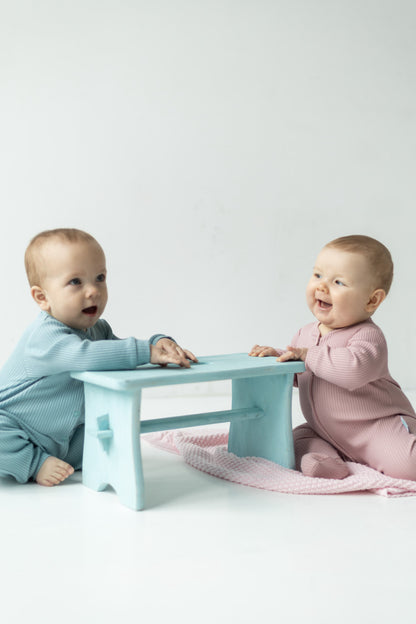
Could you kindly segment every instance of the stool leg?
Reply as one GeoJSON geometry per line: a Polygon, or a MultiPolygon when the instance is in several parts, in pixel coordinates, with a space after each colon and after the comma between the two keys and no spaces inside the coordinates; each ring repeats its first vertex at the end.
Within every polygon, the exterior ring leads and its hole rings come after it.
{"type": "Polygon", "coordinates": [[[261,408],[264,412],[264,416],[259,419],[231,423],[230,428],[228,450],[241,457],[246,456],[253,456],[265,458],[288,468],[295,468],[291,414],[291,405],[293,381],[293,374],[284,374],[286,375],[247,378],[232,380],[232,408],[253,407],[261,408]]]}
{"type": "Polygon", "coordinates": [[[140,410],[141,394],[140,390],[133,392],[120,392],[85,383],[85,436],[83,466],[83,483],[88,487],[96,491],[100,491],[111,485],[117,493],[121,502],[135,511],[144,508],[144,485],[141,456],[140,439],[140,410]]]}

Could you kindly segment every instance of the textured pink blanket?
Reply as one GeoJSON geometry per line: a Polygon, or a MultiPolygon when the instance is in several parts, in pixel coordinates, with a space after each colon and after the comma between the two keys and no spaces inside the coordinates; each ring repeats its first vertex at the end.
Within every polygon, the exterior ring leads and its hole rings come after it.
{"type": "Polygon", "coordinates": [[[332,494],[362,491],[368,491],[385,496],[409,496],[416,495],[416,482],[392,478],[360,464],[349,462],[350,476],[342,480],[326,479],[306,477],[298,471],[287,469],[267,460],[254,457],[239,457],[227,451],[228,433],[205,427],[196,429],[185,429],[146,434],[141,437],[158,448],[181,455],[188,464],[211,475],[244,485],[283,493],[298,494],[332,494]]]}

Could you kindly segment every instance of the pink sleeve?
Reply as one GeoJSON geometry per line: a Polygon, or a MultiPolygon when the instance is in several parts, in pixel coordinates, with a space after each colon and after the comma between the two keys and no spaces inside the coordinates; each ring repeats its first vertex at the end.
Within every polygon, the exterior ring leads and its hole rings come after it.
{"type": "Polygon", "coordinates": [[[386,366],[387,358],[387,347],[384,339],[373,342],[353,336],[345,347],[331,347],[327,345],[309,347],[305,363],[306,368],[320,378],[351,391],[359,388],[375,380],[388,373],[386,366]]]}

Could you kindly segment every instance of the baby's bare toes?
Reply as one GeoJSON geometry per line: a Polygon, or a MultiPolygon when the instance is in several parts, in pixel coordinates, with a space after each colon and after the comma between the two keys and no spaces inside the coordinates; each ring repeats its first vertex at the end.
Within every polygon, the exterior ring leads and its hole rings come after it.
{"type": "Polygon", "coordinates": [[[73,467],[69,464],[57,458],[50,456],[45,460],[37,474],[36,479],[37,483],[44,486],[49,487],[57,485],[69,477],[74,471],[73,467]]]}

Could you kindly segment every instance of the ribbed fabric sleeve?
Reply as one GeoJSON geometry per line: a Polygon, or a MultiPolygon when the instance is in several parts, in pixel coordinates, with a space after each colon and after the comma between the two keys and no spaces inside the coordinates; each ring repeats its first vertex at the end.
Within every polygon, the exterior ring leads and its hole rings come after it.
{"type": "Polygon", "coordinates": [[[28,377],[38,377],[57,374],[67,371],[130,369],[142,364],[148,363],[150,359],[149,342],[130,338],[119,340],[98,340],[94,341],[87,337],[83,337],[65,330],[48,325],[42,332],[34,332],[27,342],[26,348],[23,356],[24,369],[28,377]]]}
{"type": "Polygon", "coordinates": [[[383,337],[377,337],[377,342],[374,342],[375,332],[370,328],[353,335],[345,347],[326,344],[309,347],[305,363],[306,368],[319,377],[346,389],[351,391],[359,388],[379,378],[387,373],[385,364],[387,359],[387,346],[383,337]]]}

